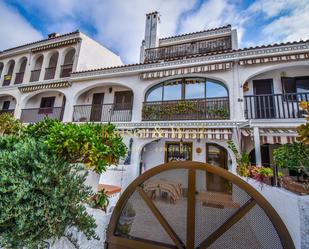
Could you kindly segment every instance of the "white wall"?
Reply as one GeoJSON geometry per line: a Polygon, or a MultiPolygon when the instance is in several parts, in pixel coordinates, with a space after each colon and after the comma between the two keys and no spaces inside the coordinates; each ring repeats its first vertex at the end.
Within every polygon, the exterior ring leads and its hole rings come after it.
{"type": "Polygon", "coordinates": [[[85,70],[101,68],[108,67],[123,65],[123,64],[119,56],[104,47],[95,41],[83,34],[81,34],[82,39],[81,44],[81,46],[79,52],[78,62],[77,66],[76,71],[81,71],[85,70]]]}
{"type": "Polygon", "coordinates": [[[63,99],[64,95],[62,93],[54,91],[50,92],[44,92],[36,95],[30,98],[26,104],[25,108],[38,108],[40,107],[41,99],[44,97],[55,97],[55,100],[54,107],[61,107],[63,103],[63,99]]]}
{"type": "Polygon", "coordinates": [[[3,104],[6,101],[10,101],[10,105],[9,108],[10,110],[15,109],[16,103],[15,97],[14,99],[12,96],[2,96],[4,97],[0,97],[0,110],[2,110],[3,104]]]}

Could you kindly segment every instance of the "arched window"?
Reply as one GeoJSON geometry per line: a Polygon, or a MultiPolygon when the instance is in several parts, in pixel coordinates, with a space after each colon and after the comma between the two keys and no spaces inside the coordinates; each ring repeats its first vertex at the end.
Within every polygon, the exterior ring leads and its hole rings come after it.
{"type": "Polygon", "coordinates": [[[45,80],[52,79],[55,77],[55,74],[58,60],[59,54],[58,52],[55,52],[50,58],[48,66],[49,67],[45,69],[45,74],[44,78],[45,80]]]}
{"type": "Polygon", "coordinates": [[[182,79],[177,79],[169,81],[164,82],[157,85],[150,89],[146,94],[146,102],[157,101],[184,100],[191,100],[198,99],[215,98],[228,97],[228,92],[222,83],[216,81],[203,78],[180,78],[182,79]]]}
{"type": "Polygon", "coordinates": [[[19,70],[16,74],[15,80],[14,84],[19,84],[23,82],[24,75],[27,63],[27,59],[28,58],[24,57],[20,60],[20,65],[19,70]]]}
{"type": "Polygon", "coordinates": [[[142,119],[146,121],[155,120],[204,120],[225,119],[229,119],[229,104],[228,91],[224,85],[219,81],[203,78],[195,78],[183,78],[175,79],[163,82],[155,86],[148,90],[145,96],[145,102],[143,108],[142,119]]]}
{"type": "Polygon", "coordinates": [[[73,67],[74,58],[75,54],[75,49],[72,49],[68,51],[65,56],[63,65],[61,66],[62,68],[61,73],[61,77],[69,77],[72,71],[73,67]]]}
{"type": "Polygon", "coordinates": [[[14,60],[10,60],[8,63],[8,67],[5,77],[4,75],[4,79],[3,86],[7,86],[10,85],[11,79],[12,79],[12,75],[14,70],[15,65],[15,61],[14,60]]]}
{"type": "Polygon", "coordinates": [[[44,55],[41,55],[36,59],[34,68],[31,72],[30,82],[37,81],[39,80],[42,66],[44,57],[42,56],[44,55]]]}

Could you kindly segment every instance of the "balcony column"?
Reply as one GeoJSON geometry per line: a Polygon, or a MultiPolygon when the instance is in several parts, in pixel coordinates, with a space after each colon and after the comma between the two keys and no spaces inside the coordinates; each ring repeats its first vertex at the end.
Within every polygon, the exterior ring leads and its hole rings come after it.
{"type": "Polygon", "coordinates": [[[58,52],[59,54],[57,63],[55,73],[54,79],[59,79],[61,74],[61,67],[64,61],[65,51],[64,47],[63,49],[59,49],[58,52]]]}
{"type": "Polygon", "coordinates": [[[23,83],[29,83],[31,74],[31,56],[30,54],[27,58],[27,63],[25,69],[23,80],[22,84],[23,83]]]}
{"type": "Polygon", "coordinates": [[[132,115],[132,122],[140,122],[142,119],[142,114],[143,102],[144,98],[143,91],[142,91],[138,89],[132,91],[134,92],[133,98],[132,115]]]}
{"type": "Polygon", "coordinates": [[[62,121],[65,122],[72,122],[73,116],[74,107],[72,101],[74,99],[68,99],[67,97],[66,102],[63,113],[63,117],[62,121]]]}
{"type": "Polygon", "coordinates": [[[255,150],[256,164],[258,166],[262,166],[261,154],[260,145],[260,138],[259,127],[253,127],[254,143],[255,150]]]}
{"type": "Polygon", "coordinates": [[[43,58],[43,60],[42,64],[39,78],[39,82],[43,81],[45,76],[45,68],[48,67],[49,61],[46,57],[45,55],[43,58]]]}

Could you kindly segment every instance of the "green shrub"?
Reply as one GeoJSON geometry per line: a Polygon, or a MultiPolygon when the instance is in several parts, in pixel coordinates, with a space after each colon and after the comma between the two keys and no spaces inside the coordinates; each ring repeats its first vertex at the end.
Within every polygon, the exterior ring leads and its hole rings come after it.
{"type": "Polygon", "coordinates": [[[21,122],[13,117],[12,114],[8,113],[4,113],[0,115],[0,136],[5,135],[19,135],[22,131],[22,127],[23,129],[21,122]]]}
{"type": "Polygon", "coordinates": [[[12,137],[1,137],[0,142],[2,148],[0,151],[0,219],[0,247],[9,248],[36,248],[42,241],[50,239],[56,239],[65,235],[66,229],[73,226],[84,233],[88,238],[96,238],[94,230],[96,225],[93,218],[87,214],[86,210],[82,203],[86,202],[92,194],[90,188],[84,185],[86,175],[81,173],[81,168],[77,165],[70,164],[62,159],[50,153],[46,145],[31,138],[27,138],[21,139],[12,146],[12,137]]]}
{"type": "Polygon", "coordinates": [[[274,161],[279,167],[283,168],[287,168],[291,170],[295,170],[299,172],[304,174],[309,175],[309,145],[302,143],[294,143],[292,144],[286,144],[282,145],[278,148],[273,151],[273,157],[274,161]]]}
{"type": "Polygon", "coordinates": [[[124,157],[126,153],[126,146],[122,141],[122,137],[116,133],[114,125],[108,124],[103,125],[101,124],[94,124],[90,123],[82,124],[65,123],[47,118],[43,120],[28,126],[25,130],[24,134],[33,138],[41,140],[48,145],[49,150],[56,155],[63,158],[70,163],[83,163],[90,169],[98,173],[100,173],[104,171],[108,165],[117,164],[120,158],[124,157]]]}
{"type": "Polygon", "coordinates": [[[83,163],[90,169],[98,173],[100,173],[104,171],[108,165],[117,164],[120,158],[124,157],[126,153],[126,146],[122,141],[122,137],[115,132],[115,126],[110,124],[105,125],[97,124],[81,124],[79,125],[70,123],[66,124],[59,123],[55,125],[51,130],[45,142],[50,150],[57,155],[64,158],[67,161],[71,163],[83,163]]]}

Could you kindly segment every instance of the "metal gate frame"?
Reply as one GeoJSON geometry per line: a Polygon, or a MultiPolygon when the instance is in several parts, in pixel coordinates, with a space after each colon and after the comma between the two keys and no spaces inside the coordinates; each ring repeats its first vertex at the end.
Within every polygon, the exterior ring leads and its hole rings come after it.
{"type": "Polygon", "coordinates": [[[269,218],[277,232],[282,245],[284,249],[296,249],[290,235],[285,225],[280,217],[268,201],[255,189],[239,177],[219,167],[216,167],[206,163],[189,161],[183,162],[171,162],[160,165],[149,170],[134,180],[127,188],[121,196],[114,210],[108,227],[105,248],[110,249],[164,249],[168,248],[189,249],[194,249],[195,235],[195,198],[196,170],[202,170],[222,177],[244,190],[251,198],[243,205],[225,222],[215,231],[202,242],[199,247],[201,249],[207,248],[236,223],[257,204],[261,207],[269,218]],[[188,169],[188,188],[187,211],[187,242],[185,246],[181,240],[153,202],[144,191],[141,186],[149,178],[165,171],[175,169],[188,169]],[[151,242],[140,239],[132,239],[120,237],[115,235],[118,220],[125,205],[129,198],[136,190],[154,215],[162,227],[176,245],[174,246],[168,246],[162,243],[156,242],[151,242]]]}

